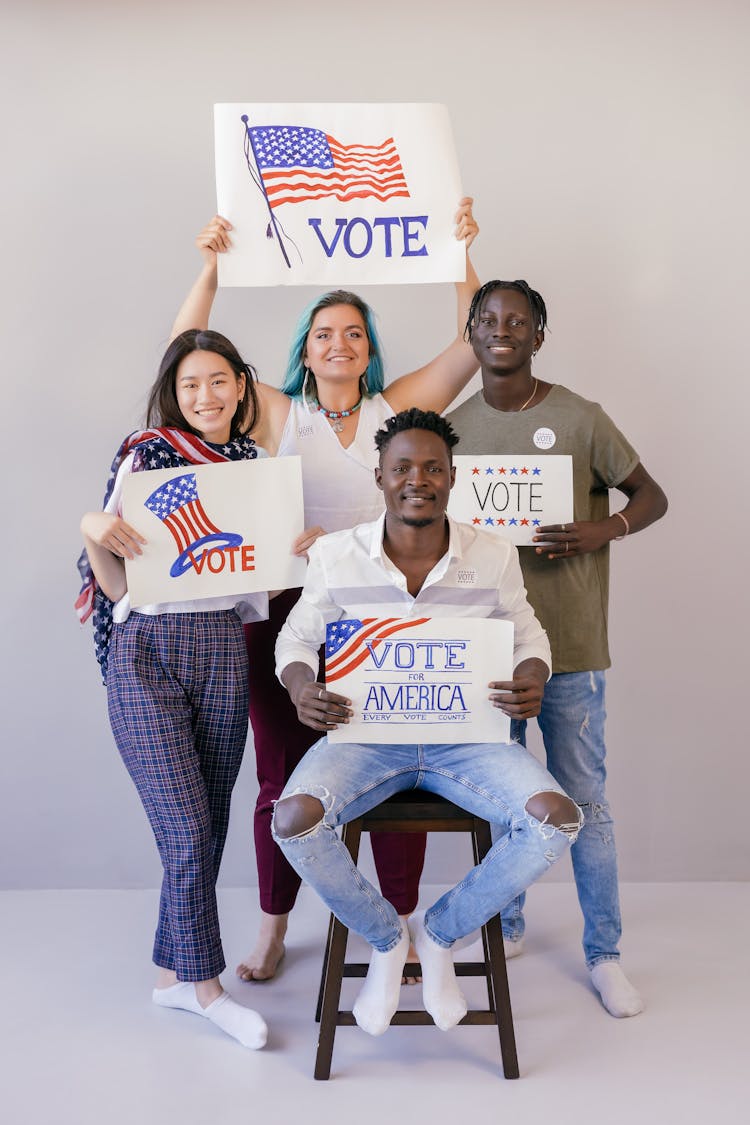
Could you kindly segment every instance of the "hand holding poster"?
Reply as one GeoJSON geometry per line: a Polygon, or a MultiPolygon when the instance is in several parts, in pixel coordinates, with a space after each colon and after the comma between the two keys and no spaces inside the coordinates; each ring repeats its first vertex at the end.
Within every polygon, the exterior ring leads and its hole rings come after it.
{"type": "Polygon", "coordinates": [[[340,620],[327,626],[326,649],[326,687],[352,700],[353,719],[328,733],[330,743],[439,743],[508,742],[510,735],[510,719],[489,701],[489,682],[513,678],[513,624],[507,621],[467,618],[439,619],[423,618],[340,620]]]}
{"type": "Polygon", "coordinates": [[[291,554],[291,544],[304,528],[300,457],[292,456],[158,470],[129,474],[123,485],[123,517],[148,540],[140,557],[124,561],[131,607],[294,587],[304,583],[306,561],[291,554]]]}
{"type": "Polygon", "coordinates": [[[529,546],[539,527],[550,524],[573,522],[573,496],[572,459],[570,455],[485,455],[453,455],[456,477],[449,501],[448,512],[454,519],[493,531],[520,546],[529,546]]]}
{"type": "Polygon", "coordinates": [[[239,104],[215,105],[216,174],[218,211],[233,224],[231,250],[219,257],[219,285],[269,285],[395,283],[464,280],[465,248],[453,236],[453,219],[462,191],[449,120],[445,106],[424,104],[239,104]]]}

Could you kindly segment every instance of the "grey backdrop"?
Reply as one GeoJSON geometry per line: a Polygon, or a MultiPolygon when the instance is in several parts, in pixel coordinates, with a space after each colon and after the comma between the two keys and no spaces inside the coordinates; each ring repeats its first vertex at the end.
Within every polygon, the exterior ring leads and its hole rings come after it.
{"type": "MultiPolygon", "coordinates": [[[[474,194],[482,231],[474,256],[481,276],[527,277],[547,298],[552,329],[540,357],[539,372],[603,403],[671,497],[665,522],[614,548],[609,710],[610,790],[618,821],[622,876],[640,880],[741,879],[747,877],[745,690],[747,518],[740,487],[747,459],[747,208],[748,10],[742,0],[576,0],[527,4],[480,0],[461,8],[437,2],[381,0],[375,5],[284,3],[27,2],[4,10],[0,73],[4,122],[2,309],[3,401],[11,431],[4,442],[2,884],[6,887],[133,887],[158,882],[157,856],[139,804],[113,747],[87,626],[81,631],[73,615],[80,514],[99,503],[108,464],[122,435],[137,423],[176,309],[199,265],[192,237],[213,212],[212,103],[239,100],[443,101],[450,109],[466,191],[474,194]]],[[[451,286],[366,289],[379,314],[392,375],[411,369],[447,342],[454,328],[451,286]]],[[[270,381],[277,381],[296,312],[312,290],[232,290],[219,295],[215,319],[270,381]]],[[[223,881],[234,885],[254,882],[249,812],[255,793],[251,753],[236,793],[223,881]]],[[[439,880],[464,864],[440,849],[432,852],[426,878],[439,880]]]]}

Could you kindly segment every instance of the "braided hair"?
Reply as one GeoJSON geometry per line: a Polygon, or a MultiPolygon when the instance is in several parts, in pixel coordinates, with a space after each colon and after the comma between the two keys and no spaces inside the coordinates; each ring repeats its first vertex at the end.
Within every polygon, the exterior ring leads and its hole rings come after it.
{"type": "Polygon", "coordinates": [[[527,300],[536,331],[544,332],[547,326],[547,312],[545,303],[540,293],[530,287],[525,280],[506,281],[502,280],[491,280],[480,287],[474,295],[471,304],[463,336],[470,343],[472,339],[473,331],[481,306],[487,296],[495,290],[514,290],[523,294],[527,300]]]}

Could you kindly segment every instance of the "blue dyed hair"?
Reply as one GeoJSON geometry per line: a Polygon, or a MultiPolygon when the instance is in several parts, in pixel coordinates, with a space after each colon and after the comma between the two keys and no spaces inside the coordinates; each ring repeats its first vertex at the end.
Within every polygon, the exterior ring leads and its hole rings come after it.
{"type": "MultiPolygon", "coordinates": [[[[303,311],[297,323],[292,342],[282,391],[293,397],[301,397],[305,374],[305,366],[303,360],[307,337],[316,314],[324,308],[342,305],[352,306],[360,313],[365,323],[369,344],[369,362],[365,374],[366,382],[365,394],[369,396],[382,392],[384,385],[384,365],[381,345],[376,328],[373,310],[356,294],[343,290],[336,290],[327,293],[309,304],[303,311]]],[[[312,371],[310,372],[314,395],[317,399],[317,389],[312,371]]]]}

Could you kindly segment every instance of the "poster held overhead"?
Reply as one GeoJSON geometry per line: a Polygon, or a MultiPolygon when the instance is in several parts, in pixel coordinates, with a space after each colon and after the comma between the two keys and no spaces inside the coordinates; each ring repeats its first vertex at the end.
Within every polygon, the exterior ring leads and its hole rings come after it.
{"type": "Polygon", "coordinates": [[[464,280],[465,249],[453,236],[453,219],[462,191],[449,119],[445,106],[429,104],[227,103],[215,105],[217,211],[232,223],[232,249],[218,260],[220,286],[395,284],[464,280]]]}

